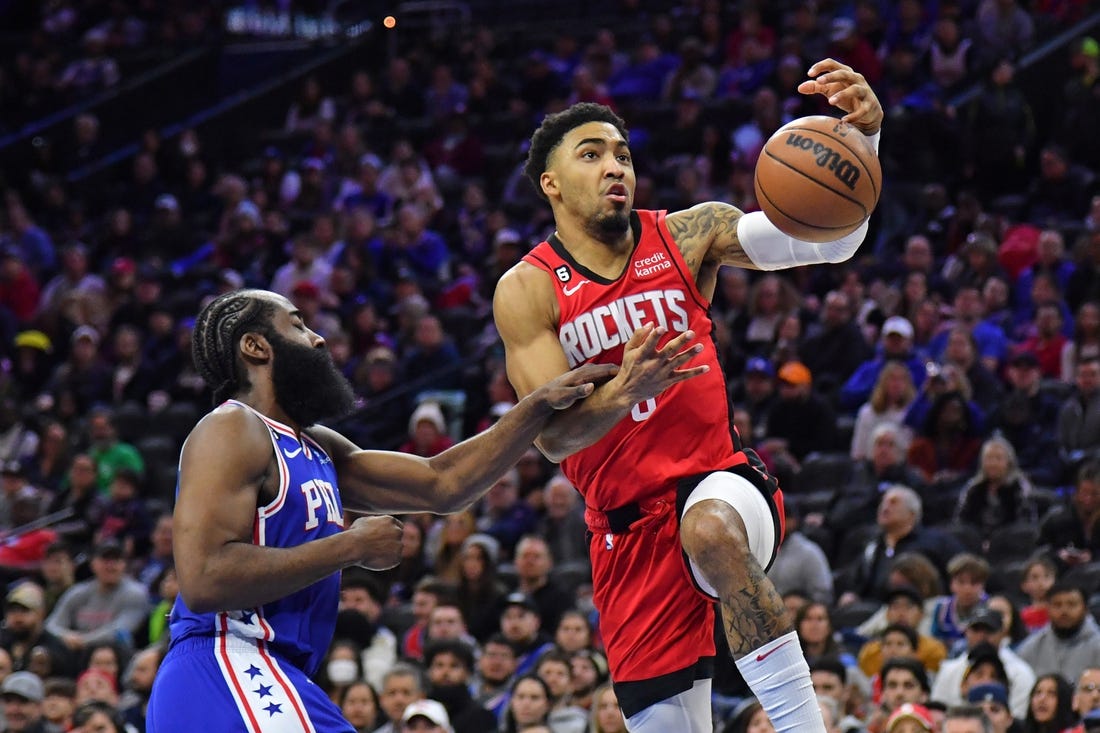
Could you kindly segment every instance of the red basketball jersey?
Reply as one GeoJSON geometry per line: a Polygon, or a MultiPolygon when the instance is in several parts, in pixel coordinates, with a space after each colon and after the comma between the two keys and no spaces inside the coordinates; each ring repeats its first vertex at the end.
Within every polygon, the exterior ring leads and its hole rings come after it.
{"type": "Polygon", "coordinates": [[[571,368],[583,363],[622,363],[624,345],[636,329],[650,322],[668,329],[660,345],[691,328],[705,348],[686,366],[710,365],[709,372],[672,386],[653,399],[640,403],[599,441],[563,460],[563,472],[584,496],[588,508],[606,511],[634,501],[642,502],[668,492],[678,478],[744,463],[744,454],[735,451],[732,424],[723,373],[719,365],[706,298],[702,296],[667,227],[664,211],[637,210],[631,215],[636,244],[625,271],[615,280],[604,279],[575,261],[555,236],[535,247],[523,260],[548,272],[554,280],[560,312],[558,336],[571,368]]]}

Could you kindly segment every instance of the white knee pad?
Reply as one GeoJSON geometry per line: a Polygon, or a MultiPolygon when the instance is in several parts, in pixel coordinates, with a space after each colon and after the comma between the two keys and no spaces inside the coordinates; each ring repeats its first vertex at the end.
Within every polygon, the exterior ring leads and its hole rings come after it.
{"type": "MultiPolygon", "coordinates": [[[[776,543],[776,528],[771,508],[767,500],[758,488],[741,476],[731,472],[719,471],[706,476],[692,491],[686,500],[681,518],[693,506],[701,501],[715,499],[725,502],[737,511],[745,526],[750,550],[763,569],[767,568],[772,561],[776,543]]],[[[701,590],[716,599],[719,595],[692,560],[690,566],[693,577],[701,590]]]]}

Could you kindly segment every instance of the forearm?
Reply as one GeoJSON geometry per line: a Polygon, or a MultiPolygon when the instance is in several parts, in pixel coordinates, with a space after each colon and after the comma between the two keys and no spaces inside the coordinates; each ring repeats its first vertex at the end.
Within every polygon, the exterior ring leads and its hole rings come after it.
{"type": "Polygon", "coordinates": [[[198,558],[177,564],[182,595],[189,608],[197,613],[252,608],[285,597],[353,564],[358,560],[347,534],[341,533],[290,548],[266,547],[238,541],[228,542],[198,558]]]}
{"type": "Polygon", "coordinates": [[[440,482],[436,496],[441,500],[440,512],[452,512],[459,511],[471,505],[489,489],[495,481],[517,462],[543,430],[555,412],[543,396],[541,390],[536,390],[503,415],[491,428],[454,446],[430,459],[429,463],[440,482]]]}
{"type": "Polygon", "coordinates": [[[559,463],[567,457],[594,444],[630,413],[635,404],[619,390],[617,381],[613,380],[607,384],[597,388],[589,398],[555,414],[543,429],[536,442],[539,449],[551,462],[559,463]]]}

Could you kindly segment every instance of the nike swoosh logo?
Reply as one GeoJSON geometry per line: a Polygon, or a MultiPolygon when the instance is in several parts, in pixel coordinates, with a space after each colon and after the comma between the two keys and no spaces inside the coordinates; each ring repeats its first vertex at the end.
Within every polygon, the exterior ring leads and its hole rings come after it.
{"type": "Polygon", "coordinates": [[[299,445],[295,450],[291,451],[292,450],[283,449],[284,455],[288,458],[293,458],[299,454],[302,450],[302,447],[299,445]]]}
{"type": "Polygon", "coordinates": [[[774,653],[791,642],[793,640],[789,639],[765,653],[757,655],[756,660],[757,662],[761,662],[774,653]]]}
{"type": "Polygon", "coordinates": [[[572,295],[578,290],[585,284],[591,282],[587,280],[581,280],[576,285],[571,288],[563,286],[563,292],[567,297],[572,295]]]}

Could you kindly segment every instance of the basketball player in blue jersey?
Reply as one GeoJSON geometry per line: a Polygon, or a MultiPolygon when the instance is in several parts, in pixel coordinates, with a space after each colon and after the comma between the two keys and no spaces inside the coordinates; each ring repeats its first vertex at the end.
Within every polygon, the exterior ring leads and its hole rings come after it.
{"type": "Polygon", "coordinates": [[[246,289],[219,296],[199,313],[193,336],[194,361],[220,404],[197,424],[182,447],[174,522],[174,553],[180,588],[170,619],[171,646],[155,680],[146,720],[149,733],[308,732],[353,731],[324,693],[310,678],[331,642],[338,605],[340,570],[353,564],[381,570],[399,563],[402,523],[387,514],[413,512],[449,513],[468,507],[519,459],[554,411],[567,408],[617,372],[614,366],[587,366],[567,373],[522,400],[491,429],[430,459],[390,452],[364,451],[316,421],[349,411],[354,393],[333,362],[321,337],[307,328],[293,305],[279,294],[246,289]],[[367,515],[344,527],[343,508],[367,515]]]}

